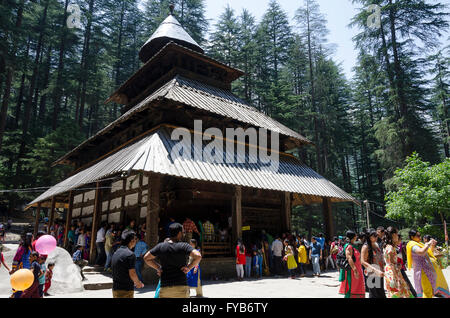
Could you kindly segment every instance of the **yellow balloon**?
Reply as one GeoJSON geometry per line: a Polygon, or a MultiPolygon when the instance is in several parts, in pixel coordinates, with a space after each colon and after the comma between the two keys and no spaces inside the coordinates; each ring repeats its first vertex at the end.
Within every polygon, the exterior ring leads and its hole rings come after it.
{"type": "Polygon", "coordinates": [[[11,275],[10,280],[11,286],[14,290],[19,291],[23,291],[31,287],[34,281],[34,276],[32,271],[28,269],[20,269],[11,275]]]}

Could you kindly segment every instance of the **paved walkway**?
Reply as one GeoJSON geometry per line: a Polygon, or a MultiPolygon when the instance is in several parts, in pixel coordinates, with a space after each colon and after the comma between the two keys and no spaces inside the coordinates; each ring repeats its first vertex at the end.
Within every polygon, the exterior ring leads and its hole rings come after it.
{"type": "MultiPolygon", "coordinates": [[[[337,271],[324,272],[321,277],[308,277],[295,279],[285,278],[264,278],[259,280],[253,279],[240,282],[236,281],[205,281],[203,288],[204,296],[210,298],[343,298],[338,294],[339,284],[337,271]]],[[[66,294],[62,294],[51,296],[58,298],[112,298],[112,292],[110,288],[109,290],[86,290],[80,293],[66,294]]],[[[0,268],[0,298],[6,298],[10,296],[9,276],[5,269],[0,268]]],[[[154,298],[156,285],[148,286],[141,290],[136,291],[135,298],[154,298]]],[[[11,250],[5,253],[5,257],[10,265],[15,250],[13,245],[7,245],[11,250]]],[[[448,282],[450,282],[450,268],[444,270],[444,274],[448,282]]],[[[408,275],[412,282],[412,271],[408,271],[408,275]]],[[[195,291],[191,290],[191,295],[195,296],[195,291]]]]}

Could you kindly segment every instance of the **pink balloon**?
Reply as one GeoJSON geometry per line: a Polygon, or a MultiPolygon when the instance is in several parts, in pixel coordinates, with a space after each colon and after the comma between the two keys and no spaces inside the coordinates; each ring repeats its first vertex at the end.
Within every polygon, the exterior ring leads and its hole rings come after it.
{"type": "Polygon", "coordinates": [[[36,242],[36,243],[35,247],[37,252],[44,255],[48,255],[55,249],[57,245],[57,241],[56,240],[53,236],[49,235],[42,235],[36,242]]]}

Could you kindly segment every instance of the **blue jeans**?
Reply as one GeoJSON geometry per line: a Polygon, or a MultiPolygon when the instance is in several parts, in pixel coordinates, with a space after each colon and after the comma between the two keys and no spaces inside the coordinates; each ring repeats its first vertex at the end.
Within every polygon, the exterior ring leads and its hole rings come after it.
{"type": "Polygon", "coordinates": [[[110,252],[106,253],[106,260],[105,267],[103,268],[107,269],[111,267],[112,253],[112,249],[110,252]]]}
{"type": "Polygon", "coordinates": [[[261,255],[259,255],[257,256],[258,260],[258,276],[261,277],[262,277],[262,273],[263,261],[263,256],[261,255]]]}
{"type": "Polygon", "coordinates": [[[252,257],[250,257],[246,256],[245,272],[245,276],[247,277],[251,277],[252,261],[252,257]]]}
{"type": "Polygon", "coordinates": [[[313,271],[314,274],[320,274],[320,265],[319,261],[320,259],[320,255],[312,255],[311,258],[312,259],[313,271]]]}
{"type": "Polygon", "coordinates": [[[142,258],[141,257],[136,259],[135,266],[136,273],[140,281],[143,282],[143,280],[141,270],[144,262],[142,258]]]}

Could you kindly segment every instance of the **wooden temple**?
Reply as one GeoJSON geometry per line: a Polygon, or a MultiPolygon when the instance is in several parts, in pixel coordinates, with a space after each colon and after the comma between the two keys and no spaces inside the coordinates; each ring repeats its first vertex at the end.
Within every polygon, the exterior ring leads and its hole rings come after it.
{"type": "MultiPolygon", "coordinates": [[[[65,179],[35,199],[30,205],[37,208],[35,232],[37,231],[39,211],[44,208],[50,208],[50,225],[55,224],[55,208],[64,208],[66,212],[66,230],[77,219],[92,228],[90,259],[94,260],[96,233],[101,222],[126,223],[133,218],[138,225],[146,223],[146,240],[150,247],[165,239],[164,226],[171,217],[182,224],[186,215],[193,220],[207,220],[224,223],[232,220],[232,243],[242,236],[242,226],[250,226],[251,231],[265,230],[273,234],[291,230],[291,212],[294,205],[323,204],[324,230],[328,238],[335,234],[331,206],[333,202],[356,201],[351,196],[315,172],[286,151],[312,144],[306,138],[264,114],[231,93],[231,83],[243,75],[242,71],[228,66],[205,55],[203,50],[187,33],[173,15],[169,15],[138,53],[144,65],[112,94],[108,101],[123,104],[122,115],[54,163],[73,166],[73,172],[65,179]],[[204,130],[213,127],[220,129],[225,137],[227,128],[266,129],[269,133],[268,140],[273,133],[279,135],[279,166],[277,171],[267,172],[257,163],[247,164],[213,163],[203,160],[172,158],[170,153],[177,141],[171,140],[171,134],[175,128],[184,128],[194,136],[194,120],[201,120],[204,130]]],[[[230,243],[216,242],[203,246],[203,253],[209,256],[226,252],[231,256],[230,243]]]]}

